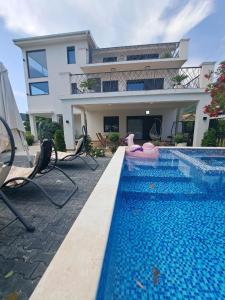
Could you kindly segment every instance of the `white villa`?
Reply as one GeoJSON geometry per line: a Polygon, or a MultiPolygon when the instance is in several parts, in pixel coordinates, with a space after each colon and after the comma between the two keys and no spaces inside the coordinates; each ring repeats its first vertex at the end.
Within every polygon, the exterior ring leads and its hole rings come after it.
{"type": "Polygon", "coordinates": [[[67,149],[74,149],[75,140],[81,133],[81,126],[87,122],[88,133],[93,140],[97,140],[96,133],[119,132],[121,137],[125,136],[129,132],[135,133],[137,139],[149,139],[149,132],[156,119],[161,121],[161,132],[162,140],[166,140],[170,136],[173,123],[176,119],[178,111],[192,104],[196,104],[196,113],[193,142],[193,146],[200,146],[204,132],[208,129],[209,119],[203,112],[203,107],[210,102],[210,96],[204,92],[208,81],[204,76],[214,69],[214,62],[205,62],[197,67],[182,67],[188,58],[188,46],[189,40],[183,39],[178,42],[102,48],[98,48],[89,30],[79,32],[15,39],[14,43],[22,49],[28,104],[28,110],[30,118],[32,134],[37,138],[37,131],[35,117],[40,116],[51,118],[55,121],[63,121],[65,140],[67,149]],[[178,75],[184,75],[181,82],[174,80],[178,75]]]}

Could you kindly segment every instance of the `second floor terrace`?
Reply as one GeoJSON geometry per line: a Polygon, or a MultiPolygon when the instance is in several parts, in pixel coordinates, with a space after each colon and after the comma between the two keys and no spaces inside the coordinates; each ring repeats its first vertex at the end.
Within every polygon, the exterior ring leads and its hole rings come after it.
{"type": "Polygon", "coordinates": [[[144,70],[121,71],[111,70],[111,72],[90,73],[76,74],[70,74],[70,78],[71,94],[101,93],[114,92],[141,91],[175,89],[190,89],[204,88],[204,78],[203,71],[207,73],[205,67],[187,67],[185,68],[178,68],[156,69],[145,68],[144,70]]]}
{"type": "Polygon", "coordinates": [[[116,47],[100,48],[89,48],[89,56],[88,63],[81,66],[82,70],[87,73],[104,72],[109,72],[111,68],[115,68],[119,71],[137,70],[142,69],[147,66],[154,68],[179,68],[184,64],[188,57],[188,47],[189,39],[183,39],[178,42],[163,43],[153,44],[137,45],[116,47]]]}

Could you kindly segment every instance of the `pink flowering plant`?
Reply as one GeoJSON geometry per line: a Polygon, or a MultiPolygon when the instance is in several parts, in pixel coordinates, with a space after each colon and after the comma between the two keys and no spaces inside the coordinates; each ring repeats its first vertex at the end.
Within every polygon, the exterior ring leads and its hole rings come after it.
{"type": "MultiPolygon", "coordinates": [[[[204,107],[204,113],[208,114],[211,117],[216,117],[221,114],[225,113],[225,61],[221,62],[216,72],[215,73],[215,82],[209,83],[205,91],[210,94],[211,98],[212,99],[210,104],[204,107]]],[[[206,74],[205,76],[209,81],[214,73],[209,73],[211,74],[206,74]]]]}

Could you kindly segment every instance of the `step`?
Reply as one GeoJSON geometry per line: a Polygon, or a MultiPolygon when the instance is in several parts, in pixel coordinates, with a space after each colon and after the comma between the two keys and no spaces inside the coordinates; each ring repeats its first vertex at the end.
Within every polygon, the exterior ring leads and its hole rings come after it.
{"type": "Polygon", "coordinates": [[[120,205],[125,205],[126,208],[127,206],[128,201],[131,205],[132,202],[137,209],[137,203],[141,201],[158,201],[156,202],[163,201],[161,202],[170,201],[207,201],[211,199],[210,195],[202,193],[190,194],[181,194],[169,193],[171,194],[163,193],[156,193],[138,192],[128,191],[130,192],[124,191],[120,191],[120,196],[122,200],[122,204],[121,202],[120,205]]]}
{"type": "Polygon", "coordinates": [[[173,177],[171,178],[180,177],[186,177],[182,171],[182,169],[178,169],[178,167],[156,167],[158,168],[151,167],[147,167],[141,166],[143,167],[136,167],[132,170],[130,171],[126,168],[124,169],[123,174],[125,176],[143,177],[147,176],[148,177],[173,177]]]}
{"type": "Polygon", "coordinates": [[[162,175],[164,176],[147,176],[143,175],[143,176],[130,173],[132,174],[127,175],[123,174],[121,178],[122,181],[131,181],[129,180],[135,181],[150,182],[166,182],[170,181],[183,182],[191,182],[192,180],[192,178],[191,177],[179,176],[175,177],[165,176],[165,174],[162,175]]]}
{"type": "Polygon", "coordinates": [[[184,194],[195,195],[204,194],[203,190],[198,187],[194,182],[190,181],[186,182],[186,181],[182,182],[174,180],[166,181],[161,180],[153,182],[152,180],[147,181],[139,179],[140,180],[134,180],[130,178],[129,180],[122,180],[121,183],[121,187],[120,187],[122,192],[129,192],[153,194],[184,194]]]}

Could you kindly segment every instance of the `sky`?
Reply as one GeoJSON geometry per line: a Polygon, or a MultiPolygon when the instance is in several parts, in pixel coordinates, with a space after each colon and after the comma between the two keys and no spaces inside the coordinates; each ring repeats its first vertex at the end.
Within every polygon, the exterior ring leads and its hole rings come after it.
{"type": "Polygon", "coordinates": [[[109,0],[13,0],[0,0],[0,61],[7,67],[14,93],[20,112],[27,112],[27,106],[21,50],[13,44],[12,39],[24,37],[83,30],[90,30],[98,46],[102,47],[178,41],[182,38],[190,38],[188,66],[197,66],[204,61],[214,61],[219,62],[225,59],[225,0],[109,0]]]}

